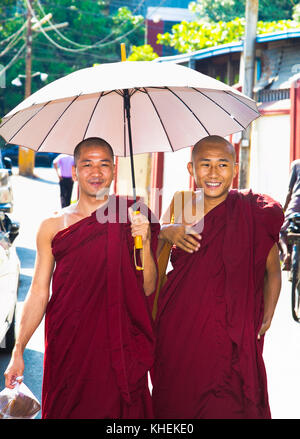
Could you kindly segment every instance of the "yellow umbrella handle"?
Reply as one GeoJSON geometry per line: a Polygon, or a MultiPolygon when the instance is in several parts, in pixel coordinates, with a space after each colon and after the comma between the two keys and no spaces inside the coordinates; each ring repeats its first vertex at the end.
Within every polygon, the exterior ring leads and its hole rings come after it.
{"type": "Polygon", "coordinates": [[[134,238],[134,244],[136,249],[142,249],[143,247],[142,241],[142,237],[141,236],[137,236],[135,237],[134,238]]]}
{"type": "MultiPolygon", "coordinates": [[[[142,266],[140,266],[137,264],[136,257],[136,250],[142,250],[143,248],[142,238],[141,236],[138,236],[134,237],[134,260],[136,269],[142,271],[140,270],[144,270],[144,252],[142,252],[142,266]]],[[[133,211],[133,214],[136,215],[140,213],[139,211],[133,211]]]]}

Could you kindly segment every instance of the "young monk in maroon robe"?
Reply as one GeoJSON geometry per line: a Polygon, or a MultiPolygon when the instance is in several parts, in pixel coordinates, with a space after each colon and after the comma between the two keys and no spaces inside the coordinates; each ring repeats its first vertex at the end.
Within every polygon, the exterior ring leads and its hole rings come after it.
{"type": "Polygon", "coordinates": [[[16,377],[24,374],[23,352],[28,341],[45,313],[45,349],[42,400],[42,418],[82,419],[93,418],[152,418],[152,408],[147,379],[147,372],[153,364],[154,341],[151,315],[147,307],[146,296],[152,293],[156,284],[156,267],[153,257],[156,247],[159,224],[151,224],[142,213],[134,217],[132,227],[127,217],[128,205],[118,197],[104,195],[100,201],[98,194],[100,190],[109,190],[114,174],[113,153],[109,144],[99,138],[90,138],[80,143],[74,151],[75,165],[73,176],[78,182],[80,193],[78,203],[64,209],[54,217],[43,221],[37,236],[37,260],[32,284],[24,306],[17,338],[11,361],[6,371],[6,386],[11,388],[16,377]],[[142,235],[144,258],[144,271],[137,271],[134,266],[133,247],[133,236],[142,235]],[[49,301],[49,286],[52,277],[52,294],[49,301]]]}
{"type": "Polygon", "coordinates": [[[264,334],[270,325],[281,287],[281,278],[277,244],[279,232],[283,219],[282,207],[269,197],[230,189],[236,170],[234,147],[224,139],[217,136],[210,136],[197,143],[194,148],[192,161],[188,165],[188,170],[195,179],[198,188],[204,188],[204,226],[202,234],[187,234],[185,225],[175,224],[161,228],[160,239],[176,244],[171,256],[173,270],[168,273],[168,279],[159,296],[156,320],[156,333],[157,337],[156,358],[153,376],[153,394],[154,414],[156,418],[179,419],[201,418],[206,419],[228,418],[233,419],[270,418],[265,368],[262,355],[264,334]]]}

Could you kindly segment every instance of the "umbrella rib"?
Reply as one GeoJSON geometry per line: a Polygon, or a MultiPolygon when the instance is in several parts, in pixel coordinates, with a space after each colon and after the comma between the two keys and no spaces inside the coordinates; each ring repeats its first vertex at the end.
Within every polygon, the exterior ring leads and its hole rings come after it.
{"type": "Polygon", "coordinates": [[[115,93],[121,96],[122,97],[124,97],[124,93],[122,93],[122,90],[116,89],[112,90],[108,91],[110,92],[105,93],[105,97],[107,94],[114,93],[115,93]]]}
{"type": "Polygon", "coordinates": [[[244,105],[249,109],[256,113],[260,116],[260,115],[259,111],[255,110],[252,108],[246,103],[240,99],[232,93],[227,91],[224,92],[237,100],[244,105]]]}
{"type": "Polygon", "coordinates": [[[166,129],[158,111],[154,102],[153,101],[146,88],[144,88],[144,90],[150,101],[153,106],[156,113],[160,121],[162,127],[168,140],[170,146],[173,152],[174,152],[174,148],[173,147],[170,139],[166,129]]]}
{"type": "Polygon", "coordinates": [[[79,98],[81,94],[80,94],[76,96],[75,97],[68,105],[63,111],[53,124],[48,132],[40,144],[36,151],[38,152],[40,149],[42,145],[45,141],[49,135],[61,118],[73,103],[79,98]]]}
{"type": "Polygon", "coordinates": [[[10,121],[13,117],[19,113],[19,111],[15,113],[12,115],[12,116],[7,119],[8,120],[2,121],[4,122],[0,124],[0,128],[3,128],[1,127],[5,126],[6,123],[10,121]]]}
{"type": "Polygon", "coordinates": [[[84,140],[89,127],[94,114],[99,102],[102,97],[104,93],[105,92],[101,92],[93,109],[91,114],[86,128],[83,136],[83,138],[84,140]]]}
{"type": "MultiPolygon", "coordinates": [[[[50,102],[51,101],[48,101],[33,115],[18,129],[8,141],[7,143],[10,143],[13,138],[22,130],[27,123],[28,123],[47,106],[50,102]]],[[[20,112],[16,113],[17,114],[20,112]]]]}
{"type": "Polygon", "coordinates": [[[193,115],[203,128],[206,131],[207,135],[210,135],[209,131],[208,131],[204,125],[192,110],[176,93],[168,87],[166,87],[174,96],[182,102],[185,106],[193,115]]]}
{"type": "Polygon", "coordinates": [[[194,90],[201,94],[212,102],[216,105],[228,115],[237,123],[244,129],[247,128],[241,124],[232,114],[225,109],[213,99],[212,98],[208,96],[204,93],[197,89],[193,87],[194,90]]]}
{"type": "Polygon", "coordinates": [[[141,91],[142,91],[141,88],[136,88],[132,89],[132,91],[130,95],[131,98],[136,92],[141,91]]]}

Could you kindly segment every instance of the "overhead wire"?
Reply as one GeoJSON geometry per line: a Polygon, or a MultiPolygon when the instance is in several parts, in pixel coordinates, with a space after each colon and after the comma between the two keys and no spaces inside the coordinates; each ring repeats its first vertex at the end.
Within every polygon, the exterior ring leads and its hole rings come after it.
{"type": "MultiPolygon", "coordinates": [[[[101,43],[101,40],[91,45],[87,45],[86,47],[78,48],[79,49],[68,48],[59,44],[52,39],[44,30],[42,26],[41,25],[40,30],[47,39],[55,46],[59,49],[69,52],[79,53],[94,48],[103,48],[118,42],[126,37],[132,33],[136,31],[136,29],[140,27],[144,24],[145,20],[145,19],[139,23],[133,27],[133,28],[122,35],[114,39],[114,40],[103,43],[101,43]]],[[[25,0],[28,7],[33,17],[37,20],[39,20],[38,19],[35,13],[28,0],[25,0]]],[[[152,13],[155,13],[155,9],[156,10],[167,0],[161,0],[160,5],[156,7],[152,13]]]]}
{"type": "Polygon", "coordinates": [[[0,45],[1,45],[9,41],[14,37],[19,35],[24,29],[27,23],[26,20],[21,27],[20,29],[19,29],[14,33],[8,37],[3,40],[0,41],[0,45]]]}
{"type": "MultiPolygon", "coordinates": [[[[23,37],[22,33],[26,27],[27,21],[25,21],[21,27],[15,32],[8,37],[3,40],[1,40],[0,45],[5,44],[3,43],[8,42],[8,44],[0,54],[0,58],[1,57],[5,55],[21,41],[23,37]]],[[[19,49],[17,52],[9,62],[7,65],[0,70],[0,77],[16,62],[24,50],[26,46],[25,42],[19,49]]]]}
{"type": "Polygon", "coordinates": [[[15,55],[7,65],[1,70],[0,71],[0,77],[15,63],[25,48],[26,47],[26,43],[24,43],[15,55]]]}
{"type": "MultiPolygon", "coordinates": [[[[89,45],[81,44],[69,39],[56,28],[53,24],[51,20],[48,20],[48,21],[50,25],[57,34],[66,41],[76,46],[81,47],[88,48],[91,46],[89,45]]],[[[97,45],[106,41],[112,36],[114,35],[116,31],[114,29],[113,31],[101,40],[96,43],[97,45]]],[[[147,0],[141,0],[137,7],[131,12],[133,16],[136,12],[147,0]]],[[[42,6],[39,0],[37,0],[37,4],[39,7],[44,16],[46,15],[45,11],[42,6]]],[[[125,19],[124,21],[119,24],[119,28],[129,21],[129,19],[125,19]]]]}
{"type": "MultiPolygon", "coordinates": [[[[52,46],[52,44],[47,41],[45,42],[39,41],[35,43],[35,48],[33,54],[33,58],[36,59],[43,57],[45,61],[53,56],[53,51],[56,48],[52,46]]],[[[62,60],[67,61],[69,66],[73,62],[78,64],[80,61],[77,53],[73,53],[61,51],[56,51],[57,61],[62,60]]],[[[102,55],[94,51],[89,51],[87,52],[81,52],[79,57],[83,57],[96,63],[97,62],[107,60],[108,58],[107,54],[102,55]]],[[[119,61],[115,55],[115,61],[119,61]]]]}
{"type": "MultiPolygon", "coordinates": [[[[132,33],[138,28],[144,24],[145,20],[144,19],[130,30],[118,37],[111,41],[103,42],[105,40],[110,36],[112,36],[114,32],[111,32],[111,34],[103,39],[91,45],[82,45],[83,47],[76,49],[69,48],[62,46],[56,42],[50,37],[48,35],[41,25],[40,30],[52,45],[61,50],[68,52],[85,54],[84,52],[91,49],[96,48],[106,47],[117,42],[121,40],[132,33]]],[[[27,23],[27,19],[20,28],[16,32],[0,42],[0,46],[9,40],[8,46],[0,53],[0,57],[7,53],[11,49],[21,40],[23,36],[18,37],[24,29],[27,23]]],[[[0,77],[16,62],[22,53],[26,46],[26,43],[24,43],[10,61],[0,72],[0,77]]],[[[40,21],[36,15],[28,0],[25,0],[27,7],[30,11],[33,17],[38,21],[40,21]]],[[[66,40],[75,44],[81,44],[70,40],[59,32],[57,33],[66,40]]],[[[136,11],[143,5],[146,0],[141,0],[137,6],[135,10],[136,11]]],[[[158,6],[153,10],[152,14],[154,14],[157,9],[162,6],[162,4],[167,0],[162,0],[158,6]]],[[[99,55],[89,53],[92,56],[97,56],[99,60],[99,55]]],[[[128,21],[129,20],[124,20],[119,27],[128,21]]],[[[40,2],[38,1],[39,6],[41,6],[40,2]]],[[[53,23],[52,25],[54,28],[55,26],[53,23]]],[[[107,59],[104,56],[103,59],[107,59]]]]}
{"type": "Polygon", "coordinates": [[[19,35],[21,36],[18,36],[14,39],[9,42],[9,43],[1,53],[0,51],[0,57],[4,56],[7,52],[9,52],[22,38],[23,40],[23,35],[19,35]]]}
{"type": "MultiPolygon", "coordinates": [[[[40,30],[45,37],[55,46],[59,49],[69,52],[80,53],[78,52],[83,52],[92,48],[98,47],[97,48],[112,44],[115,42],[119,41],[120,37],[113,41],[99,45],[96,43],[83,48],[74,49],[72,48],[68,48],[59,44],[52,39],[44,30],[42,26],[40,26],[40,30]]],[[[31,13],[36,20],[38,20],[38,19],[35,13],[28,0],[25,0],[28,7],[31,13]]],[[[133,29],[126,33],[128,34],[132,33],[135,29],[133,29]]],[[[124,37],[123,35],[122,38],[124,37]]]]}

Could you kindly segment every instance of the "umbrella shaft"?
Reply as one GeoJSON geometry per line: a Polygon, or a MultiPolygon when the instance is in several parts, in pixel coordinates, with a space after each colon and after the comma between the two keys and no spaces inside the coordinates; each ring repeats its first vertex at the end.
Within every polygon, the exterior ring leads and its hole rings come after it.
{"type": "Polygon", "coordinates": [[[129,148],[130,152],[131,172],[132,180],[133,190],[134,206],[136,203],[136,185],[135,181],[134,162],[133,157],[132,136],[131,128],[130,111],[130,98],[128,90],[126,90],[128,89],[124,90],[124,104],[126,113],[128,132],[129,148]]]}

